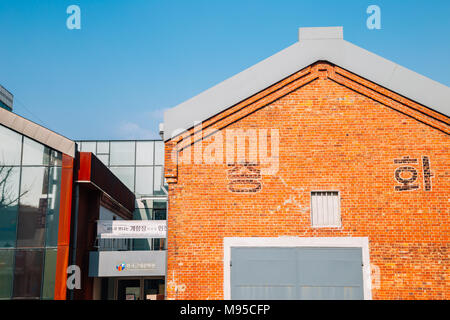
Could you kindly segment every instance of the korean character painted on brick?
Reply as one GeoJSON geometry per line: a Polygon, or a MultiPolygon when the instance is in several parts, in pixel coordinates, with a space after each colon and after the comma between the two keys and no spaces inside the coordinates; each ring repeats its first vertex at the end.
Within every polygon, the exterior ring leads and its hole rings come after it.
{"type": "Polygon", "coordinates": [[[432,187],[432,183],[431,179],[433,176],[430,165],[430,160],[428,156],[422,156],[423,175],[424,179],[424,190],[427,191],[431,191],[432,187]]]}
{"type": "MultiPolygon", "coordinates": [[[[395,191],[402,191],[415,190],[419,189],[419,185],[415,183],[418,178],[418,171],[415,166],[410,165],[413,164],[418,164],[418,159],[413,158],[409,158],[409,156],[405,156],[400,159],[394,159],[394,164],[404,164],[404,166],[398,167],[395,171],[394,175],[397,182],[402,185],[395,186],[395,191]]],[[[424,191],[431,191],[432,186],[431,183],[431,178],[434,176],[431,172],[429,156],[422,156],[422,164],[424,183],[424,191]]]]}
{"type": "Polygon", "coordinates": [[[261,173],[257,163],[244,162],[240,164],[229,164],[229,166],[233,168],[227,170],[227,176],[229,180],[228,187],[228,191],[235,193],[249,193],[260,192],[262,185],[260,180],[261,178],[261,173]]]}
{"type": "Polygon", "coordinates": [[[405,156],[400,159],[394,159],[394,164],[402,164],[404,165],[399,167],[394,171],[394,176],[396,180],[400,185],[395,186],[395,191],[406,191],[415,190],[419,189],[419,185],[415,183],[418,178],[418,172],[416,168],[410,165],[413,164],[418,164],[418,160],[414,158],[409,158],[409,156],[405,156]]]}

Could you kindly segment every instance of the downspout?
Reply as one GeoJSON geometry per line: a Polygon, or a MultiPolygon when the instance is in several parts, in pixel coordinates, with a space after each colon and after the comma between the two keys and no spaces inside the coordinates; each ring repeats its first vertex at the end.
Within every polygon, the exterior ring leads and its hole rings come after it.
{"type": "MultiPolygon", "coordinates": [[[[71,256],[72,254],[72,260],[71,264],[76,266],[76,258],[77,242],[78,222],[79,202],[79,185],[80,184],[76,183],[75,188],[75,202],[74,217],[73,226],[72,251],[71,256]]],[[[76,289],[72,289],[70,293],[70,300],[74,300],[74,290],[76,289]]]]}
{"type": "MultiPolygon", "coordinates": [[[[74,181],[75,185],[74,200],[74,211],[72,223],[72,237],[71,264],[76,266],[76,261],[77,239],[78,227],[79,205],[79,184],[75,182],[78,180],[79,160],[79,153],[77,149],[77,144],[76,147],[76,159],[74,167],[74,181]]],[[[74,300],[74,292],[75,288],[70,291],[70,300],[74,300]]]]}

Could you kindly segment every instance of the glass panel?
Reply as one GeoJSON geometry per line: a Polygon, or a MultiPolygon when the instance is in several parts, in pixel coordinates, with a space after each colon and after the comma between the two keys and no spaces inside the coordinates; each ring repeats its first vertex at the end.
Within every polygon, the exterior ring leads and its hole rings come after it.
{"type": "Polygon", "coordinates": [[[23,156],[22,165],[49,165],[49,155],[50,149],[47,147],[24,136],[23,151],[23,156]]]}
{"type": "Polygon", "coordinates": [[[115,282],[116,281],[115,278],[101,278],[101,300],[115,300],[114,296],[115,282]]]}
{"type": "Polygon", "coordinates": [[[39,298],[41,291],[42,274],[43,264],[43,250],[16,250],[15,258],[14,277],[14,290],[13,297],[22,297],[31,298],[35,297],[39,298]]]}
{"type": "Polygon", "coordinates": [[[42,299],[53,299],[54,297],[56,271],[57,249],[46,249],[45,252],[45,258],[44,275],[42,293],[42,299]]]}
{"type": "Polygon", "coordinates": [[[109,155],[105,154],[98,154],[97,157],[104,165],[105,163],[105,166],[109,166],[109,155]]]}
{"type": "Polygon", "coordinates": [[[0,165],[20,165],[21,160],[21,156],[22,136],[19,134],[1,125],[0,126],[0,165]]]}
{"type": "Polygon", "coordinates": [[[164,250],[167,249],[163,246],[165,246],[165,243],[164,239],[153,239],[153,243],[152,250],[164,250]]]}
{"type": "Polygon", "coordinates": [[[148,196],[153,194],[153,167],[136,167],[136,196],[148,196]]]}
{"type": "Polygon", "coordinates": [[[96,152],[96,143],[95,141],[93,142],[82,142],[81,145],[81,151],[84,152],[90,152],[95,154],[96,152]]]}
{"type": "Polygon", "coordinates": [[[155,173],[154,182],[154,194],[165,194],[162,189],[162,176],[163,172],[162,167],[155,167],[154,175],[155,173]]]}
{"type": "Polygon", "coordinates": [[[16,239],[16,223],[18,210],[19,192],[20,167],[0,167],[0,247],[14,247],[16,239]]]}
{"type": "Polygon", "coordinates": [[[136,208],[134,212],[133,213],[133,220],[152,220],[152,209],[150,208],[136,208]]]}
{"type": "Polygon", "coordinates": [[[164,294],[165,286],[164,279],[144,279],[144,300],[163,300],[164,298],[164,294]]]}
{"type": "Polygon", "coordinates": [[[153,207],[156,209],[167,209],[167,201],[161,200],[155,200],[153,203],[153,207]]]}
{"type": "Polygon", "coordinates": [[[134,167],[111,167],[110,169],[133,193],[134,191],[134,167]]]}
{"type": "Polygon", "coordinates": [[[133,243],[133,251],[146,251],[151,250],[151,240],[153,239],[132,239],[133,243]]]}
{"type": "Polygon", "coordinates": [[[132,279],[128,280],[118,280],[118,300],[140,300],[140,280],[136,279],[132,279]]]}
{"type": "Polygon", "coordinates": [[[136,165],[153,165],[154,146],[154,142],[152,141],[141,141],[136,143],[136,165]]]}
{"type": "Polygon", "coordinates": [[[166,209],[152,209],[154,210],[153,214],[154,220],[166,220],[166,209]]]}
{"type": "Polygon", "coordinates": [[[164,145],[163,141],[156,141],[155,144],[155,165],[164,165],[164,145]]]}
{"type": "MultiPolygon", "coordinates": [[[[163,201],[154,201],[153,206],[154,206],[153,213],[153,219],[156,220],[166,220],[167,216],[167,202],[163,201]]],[[[153,250],[163,250],[167,249],[166,246],[167,242],[163,239],[153,239],[153,250]]]]}
{"type": "Polygon", "coordinates": [[[42,247],[44,244],[45,230],[45,220],[47,209],[48,182],[48,167],[22,167],[21,195],[19,205],[19,211],[17,233],[17,247],[42,247]]]}
{"type": "Polygon", "coordinates": [[[14,250],[0,250],[0,299],[10,299],[12,295],[13,282],[14,260],[14,250]]]}
{"type": "Polygon", "coordinates": [[[60,199],[61,183],[61,179],[62,171],[61,167],[51,167],[49,170],[50,174],[49,175],[48,200],[48,207],[46,219],[46,246],[48,247],[52,246],[56,247],[58,238],[59,214],[60,199]]]}
{"type": "Polygon", "coordinates": [[[50,165],[53,166],[62,166],[62,153],[54,150],[50,150],[50,165]]]}
{"type": "MultiPolygon", "coordinates": [[[[151,208],[152,204],[152,200],[138,200],[141,207],[142,208],[136,208],[133,214],[133,219],[136,220],[152,220],[153,209],[151,208]]],[[[133,246],[133,250],[150,250],[151,248],[151,243],[152,239],[132,239],[133,246]]]]}
{"type": "Polygon", "coordinates": [[[97,154],[109,154],[109,142],[101,141],[103,142],[97,142],[97,154]]]}
{"type": "Polygon", "coordinates": [[[111,142],[110,148],[110,165],[135,165],[135,142],[124,141],[116,142],[111,142]]]}

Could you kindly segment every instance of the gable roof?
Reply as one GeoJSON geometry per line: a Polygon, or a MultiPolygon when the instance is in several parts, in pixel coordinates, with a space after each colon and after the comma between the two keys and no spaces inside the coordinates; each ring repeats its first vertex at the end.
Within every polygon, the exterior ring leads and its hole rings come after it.
{"type": "Polygon", "coordinates": [[[43,144],[72,157],[75,157],[75,142],[65,137],[50,130],[5,109],[0,108],[0,124],[17,132],[35,140],[43,144]]]}
{"type": "Polygon", "coordinates": [[[450,88],[446,86],[359,47],[343,39],[343,27],[326,27],[322,28],[299,28],[299,42],[298,42],[192,98],[164,112],[164,140],[166,141],[185,130],[193,127],[195,122],[201,122],[215,115],[298,71],[318,61],[327,61],[339,66],[390,90],[428,107],[445,115],[450,115],[450,88]]]}

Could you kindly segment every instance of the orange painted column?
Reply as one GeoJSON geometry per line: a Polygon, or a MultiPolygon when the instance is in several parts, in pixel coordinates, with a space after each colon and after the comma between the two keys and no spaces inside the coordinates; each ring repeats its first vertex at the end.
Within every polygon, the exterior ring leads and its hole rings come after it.
{"type": "Polygon", "coordinates": [[[62,159],[62,170],[60,198],[59,219],[56,268],[54,300],[66,300],[66,292],[67,270],[69,258],[70,233],[71,227],[72,190],[73,184],[74,158],[67,155],[63,154],[62,159]]]}

